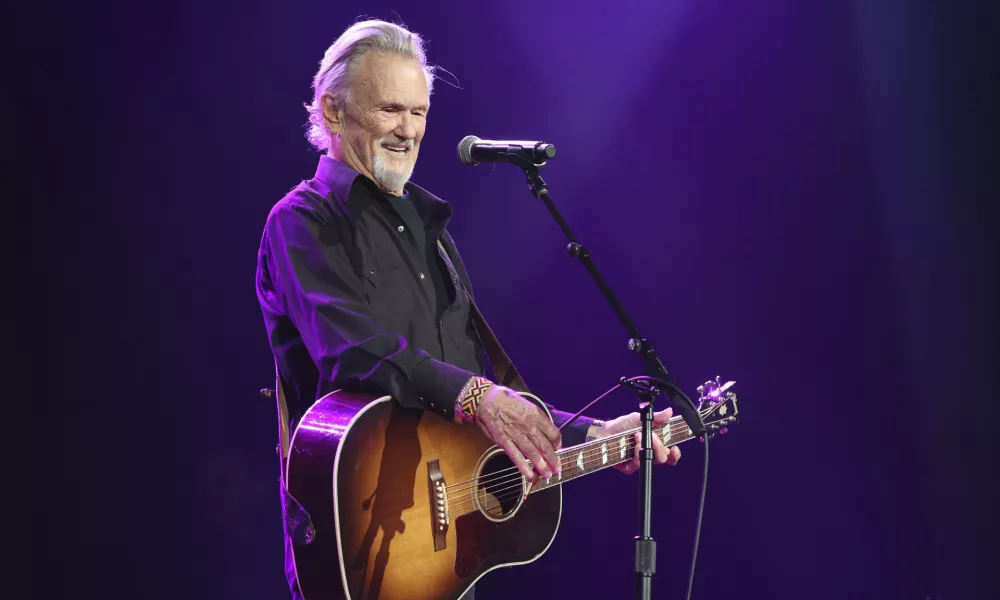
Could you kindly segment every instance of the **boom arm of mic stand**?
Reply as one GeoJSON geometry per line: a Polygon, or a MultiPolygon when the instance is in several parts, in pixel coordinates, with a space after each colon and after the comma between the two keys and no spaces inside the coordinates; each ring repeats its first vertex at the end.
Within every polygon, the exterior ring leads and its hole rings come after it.
{"type": "MultiPolygon", "coordinates": [[[[643,337],[595,265],[588,250],[578,242],[571,229],[557,209],[550,198],[547,185],[542,178],[539,171],[540,165],[533,164],[521,155],[510,153],[508,159],[522,169],[526,175],[529,188],[536,197],[541,199],[569,241],[568,252],[582,263],[629,334],[628,349],[639,355],[644,361],[646,375],[669,382],[674,383],[650,341],[643,337]]],[[[667,387],[666,392],[672,404],[695,435],[700,436],[704,434],[705,428],[703,421],[695,406],[686,398],[678,399],[677,391],[667,387]]]]}

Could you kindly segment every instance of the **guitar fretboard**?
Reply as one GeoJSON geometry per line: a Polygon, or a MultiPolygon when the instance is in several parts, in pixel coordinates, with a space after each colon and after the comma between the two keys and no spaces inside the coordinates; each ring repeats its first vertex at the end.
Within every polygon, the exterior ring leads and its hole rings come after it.
{"type": "MultiPolygon", "coordinates": [[[[609,467],[629,461],[634,457],[637,443],[635,437],[641,429],[635,428],[630,430],[557,451],[562,467],[561,473],[536,481],[527,493],[534,493],[609,467]]],[[[485,476],[479,482],[473,479],[460,481],[447,487],[447,509],[442,499],[440,507],[442,517],[448,512],[453,518],[476,511],[490,504],[489,496],[493,498],[493,502],[512,502],[522,495],[523,478],[514,466],[485,476]]],[[[693,438],[693,434],[681,417],[677,416],[661,426],[653,428],[653,435],[658,437],[666,446],[672,446],[693,438]]]]}
{"type": "MultiPolygon", "coordinates": [[[[530,493],[548,488],[599,470],[629,461],[634,457],[636,446],[636,435],[641,429],[637,428],[557,451],[562,467],[561,473],[555,474],[546,479],[540,479],[532,486],[530,493]]],[[[658,437],[668,447],[693,438],[693,433],[681,417],[677,416],[661,426],[653,428],[653,435],[658,437]]]]}

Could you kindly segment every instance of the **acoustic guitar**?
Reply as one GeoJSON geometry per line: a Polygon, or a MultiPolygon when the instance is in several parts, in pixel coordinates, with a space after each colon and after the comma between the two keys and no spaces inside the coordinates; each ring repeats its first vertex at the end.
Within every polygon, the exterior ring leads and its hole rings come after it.
{"type": "MultiPolygon", "coordinates": [[[[633,459],[636,429],[557,451],[562,473],[532,484],[524,479],[502,449],[486,438],[475,425],[450,422],[431,412],[407,410],[389,398],[338,391],[320,398],[304,414],[291,440],[285,472],[285,489],[304,511],[308,524],[292,552],[300,589],[305,600],[399,600],[460,598],[476,581],[494,569],[533,562],[548,549],[560,525],[563,483],[633,459]]],[[[738,408],[733,381],[722,384],[717,380],[699,388],[698,408],[710,437],[737,422],[738,408]]],[[[695,437],[680,416],[653,430],[668,447],[695,437]]],[[[549,414],[547,407],[535,396],[524,394],[549,414]]]]}

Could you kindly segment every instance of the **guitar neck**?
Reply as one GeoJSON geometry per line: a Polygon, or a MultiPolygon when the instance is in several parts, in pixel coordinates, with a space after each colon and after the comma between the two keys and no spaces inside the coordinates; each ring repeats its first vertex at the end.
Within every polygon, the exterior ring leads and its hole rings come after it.
{"type": "MultiPolygon", "coordinates": [[[[561,473],[546,479],[539,479],[532,487],[529,493],[549,488],[603,469],[630,461],[634,457],[636,449],[636,434],[641,431],[638,427],[630,430],[557,451],[562,468],[561,473]]],[[[672,417],[665,425],[653,428],[653,435],[658,437],[668,447],[696,437],[681,417],[672,417]]]]}

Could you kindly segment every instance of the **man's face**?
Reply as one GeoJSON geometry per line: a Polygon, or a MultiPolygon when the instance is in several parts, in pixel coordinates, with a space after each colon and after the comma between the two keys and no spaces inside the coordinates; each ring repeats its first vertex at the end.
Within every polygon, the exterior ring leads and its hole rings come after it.
{"type": "Polygon", "coordinates": [[[339,143],[335,141],[332,147],[333,156],[372,179],[387,191],[399,195],[412,173],[426,125],[426,117],[429,107],[429,94],[426,76],[418,61],[393,54],[368,53],[363,56],[351,78],[349,100],[346,106],[335,108],[331,97],[324,97],[324,114],[329,128],[335,136],[339,133],[339,143]]]}

